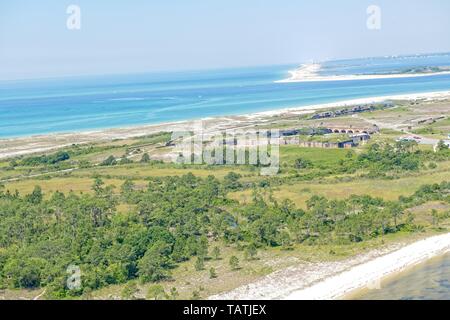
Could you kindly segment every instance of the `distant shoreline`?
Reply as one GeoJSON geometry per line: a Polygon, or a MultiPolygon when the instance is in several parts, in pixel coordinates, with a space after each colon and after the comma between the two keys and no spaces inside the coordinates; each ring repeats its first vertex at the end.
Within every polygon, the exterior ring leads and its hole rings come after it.
{"type": "Polygon", "coordinates": [[[289,115],[299,115],[312,113],[324,109],[331,109],[339,107],[345,107],[363,104],[379,103],[391,100],[410,100],[427,99],[431,100],[450,99],[450,91],[444,91],[372,97],[339,101],[330,103],[265,111],[248,114],[202,118],[194,120],[188,120],[155,124],[85,131],[61,133],[55,133],[12,138],[6,138],[0,139],[0,159],[19,156],[41,152],[46,152],[76,144],[83,144],[97,142],[103,142],[120,139],[136,138],[160,132],[183,131],[193,126],[200,121],[204,123],[206,130],[215,131],[226,129],[241,128],[247,127],[265,122],[276,116],[289,115]]]}
{"type": "Polygon", "coordinates": [[[372,74],[350,75],[342,75],[320,76],[319,72],[321,68],[321,65],[317,63],[311,64],[305,64],[301,66],[295,70],[289,71],[290,77],[286,79],[275,81],[275,83],[287,83],[310,82],[335,81],[369,80],[382,79],[410,78],[442,75],[446,75],[450,74],[450,71],[433,72],[425,73],[409,73],[387,74],[372,74]]]}

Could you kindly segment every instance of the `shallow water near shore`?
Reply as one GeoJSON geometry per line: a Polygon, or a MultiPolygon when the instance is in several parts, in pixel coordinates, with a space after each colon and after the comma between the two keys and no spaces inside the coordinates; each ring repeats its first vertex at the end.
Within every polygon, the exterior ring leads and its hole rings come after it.
{"type": "MultiPolygon", "coordinates": [[[[411,78],[383,79],[343,81],[329,81],[310,83],[274,83],[288,77],[288,71],[295,69],[299,65],[285,65],[208,71],[79,77],[0,82],[0,138],[5,138],[62,132],[72,132],[189,120],[215,116],[237,115],[278,109],[291,108],[363,98],[450,90],[450,74],[411,78]]],[[[450,66],[450,54],[425,56],[394,57],[331,61],[323,63],[322,75],[367,74],[403,72],[409,68],[428,66],[450,66]]]]}
{"type": "Polygon", "coordinates": [[[382,281],[380,289],[365,289],[349,297],[349,299],[370,300],[446,300],[450,299],[450,253],[447,253],[446,255],[434,258],[397,275],[382,281]]]}

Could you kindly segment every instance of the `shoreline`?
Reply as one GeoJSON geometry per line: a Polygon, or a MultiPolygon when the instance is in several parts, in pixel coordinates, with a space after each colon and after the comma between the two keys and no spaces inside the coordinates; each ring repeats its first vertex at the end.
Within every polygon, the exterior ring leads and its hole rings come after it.
{"type": "Polygon", "coordinates": [[[188,128],[193,128],[201,121],[204,125],[206,131],[215,131],[220,130],[246,127],[270,121],[272,117],[287,115],[300,115],[312,113],[324,109],[331,109],[341,107],[347,107],[362,104],[380,103],[391,100],[404,100],[413,101],[421,99],[432,100],[440,100],[450,98],[450,90],[445,91],[379,96],[353,99],[313,105],[285,108],[239,115],[220,116],[155,124],[141,125],[124,127],[61,133],[53,133],[21,137],[3,138],[0,139],[0,159],[8,158],[42,152],[46,152],[69,146],[73,144],[83,144],[95,142],[105,142],[115,140],[136,138],[160,132],[180,131],[184,131],[188,128]]]}
{"type": "Polygon", "coordinates": [[[320,76],[319,72],[321,68],[321,65],[317,63],[311,64],[305,64],[299,67],[298,69],[289,71],[290,77],[286,79],[275,81],[275,83],[288,83],[311,82],[334,81],[368,80],[385,79],[410,78],[433,76],[442,75],[449,75],[450,71],[446,71],[425,73],[409,73],[387,74],[371,74],[349,75],[340,75],[320,76]]]}
{"type": "Polygon", "coordinates": [[[355,267],[338,275],[328,278],[321,282],[308,288],[294,292],[284,299],[300,300],[307,299],[324,299],[329,300],[342,298],[366,286],[377,286],[382,279],[402,272],[421,263],[433,258],[444,254],[450,251],[450,233],[442,235],[434,236],[413,243],[393,252],[375,259],[367,263],[355,267]]]}
{"type": "Polygon", "coordinates": [[[430,259],[450,252],[450,233],[433,236],[405,245],[392,246],[386,249],[377,250],[338,262],[315,263],[291,268],[273,273],[254,283],[238,288],[227,293],[216,295],[208,298],[212,300],[228,299],[243,300],[262,300],[266,299],[285,300],[328,300],[343,299],[367,286],[375,287],[386,277],[393,276],[430,259]]]}
{"type": "MultiPolygon", "coordinates": [[[[422,268],[427,264],[429,264],[439,260],[445,259],[450,253],[450,251],[437,255],[411,266],[407,266],[404,270],[390,274],[384,277],[378,281],[374,287],[365,287],[354,290],[345,295],[339,298],[342,300],[365,300],[367,295],[375,291],[380,288],[383,289],[391,283],[400,280],[404,277],[416,272],[422,268]]],[[[391,300],[390,296],[387,299],[391,300]]],[[[373,298],[368,298],[371,300],[373,298]]]]}

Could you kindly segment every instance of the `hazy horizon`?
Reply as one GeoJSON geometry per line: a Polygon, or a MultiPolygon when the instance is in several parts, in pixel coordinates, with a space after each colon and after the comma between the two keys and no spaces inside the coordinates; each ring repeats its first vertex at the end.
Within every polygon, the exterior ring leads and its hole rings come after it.
{"type": "Polygon", "coordinates": [[[344,60],[371,57],[449,53],[450,47],[450,22],[446,17],[446,12],[450,12],[450,3],[438,0],[426,1],[373,1],[349,0],[339,3],[323,0],[312,3],[291,0],[273,1],[258,0],[217,2],[194,0],[188,3],[179,0],[146,2],[138,0],[119,3],[110,3],[105,1],[65,0],[58,3],[48,0],[34,1],[18,0],[10,3],[0,2],[0,80],[16,80],[80,76],[227,69],[231,68],[297,64],[312,61],[344,60]],[[381,9],[381,29],[369,30],[366,23],[368,18],[367,8],[374,3],[381,9]],[[70,5],[77,5],[81,11],[80,30],[68,30],[66,23],[70,15],[66,11],[70,5]]]}
{"type": "MultiPolygon", "coordinates": [[[[299,62],[263,64],[255,65],[241,65],[222,67],[209,67],[186,69],[158,69],[138,71],[125,71],[121,72],[99,73],[73,74],[57,75],[49,76],[6,79],[0,79],[0,82],[9,82],[33,80],[50,80],[64,78],[80,78],[91,77],[114,76],[136,75],[169,74],[204,72],[209,72],[230,70],[237,69],[254,69],[267,67],[284,66],[300,66],[305,63],[310,63],[310,61],[297,61],[299,62]]],[[[428,56],[450,55],[450,52],[425,52],[423,53],[412,53],[400,54],[385,56],[375,56],[353,57],[345,57],[334,59],[330,59],[319,61],[314,61],[314,63],[322,63],[336,61],[353,61],[363,59],[377,59],[401,57],[428,56]]]]}

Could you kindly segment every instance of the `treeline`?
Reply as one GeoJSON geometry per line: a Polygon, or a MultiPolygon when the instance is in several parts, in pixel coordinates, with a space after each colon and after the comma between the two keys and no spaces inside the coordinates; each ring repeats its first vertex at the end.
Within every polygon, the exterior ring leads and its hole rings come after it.
{"type": "Polygon", "coordinates": [[[342,201],[315,196],[308,201],[306,210],[298,209],[289,201],[278,202],[255,191],[251,203],[244,205],[228,199],[227,192],[239,187],[240,175],[230,174],[223,183],[212,176],[202,179],[189,174],[181,177],[151,178],[146,190],[139,190],[129,179],[121,187],[120,194],[114,194],[112,187],[105,187],[102,180],[97,178],[92,185],[93,195],[54,192],[47,200],[38,186],[31,194],[25,196],[0,189],[0,287],[29,288],[46,287],[48,296],[52,298],[63,298],[80,295],[108,285],[124,283],[134,279],[144,282],[155,282],[172,277],[170,271],[180,263],[195,257],[199,268],[206,257],[217,254],[211,248],[223,243],[249,249],[250,253],[259,248],[280,246],[287,249],[296,244],[352,243],[403,230],[415,230],[413,216],[405,213],[405,208],[430,199],[449,201],[450,183],[422,187],[412,198],[404,198],[396,202],[388,202],[368,196],[354,196],[342,201]],[[82,284],[79,289],[69,290],[67,280],[70,275],[66,268],[74,265],[80,267],[82,284]],[[127,213],[117,213],[118,204],[127,204],[137,208],[127,213]]]}
{"type": "Polygon", "coordinates": [[[354,173],[359,170],[366,170],[368,173],[368,177],[381,177],[391,173],[406,171],[417,171],[426,167],[426,163],[430,163],[429,168],[437,167],[435,162],[450,160],[450,149],[445,146],[438,147],[436,152],[429,150],[420,150],[416,142],[405,142],[401,141],[394,144],[390,143],[382,144],[373,144],[365,151],[358,155],[354,151],[349,151],[344,159],[340,160],[336,165],[324,165],[301,158],[295,159],[293,167],[296,169],[305,172],[304,177],[306,180],[325,176],[343,173],[354,173]],[[314,169],[320,169],[320,171],[314,173],[314,169]]]}

